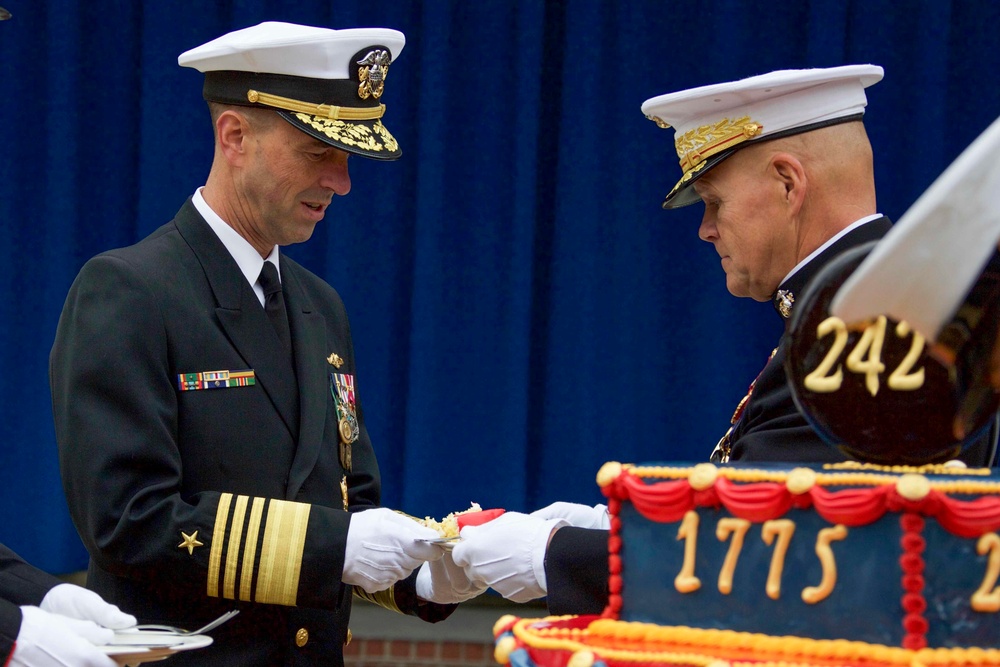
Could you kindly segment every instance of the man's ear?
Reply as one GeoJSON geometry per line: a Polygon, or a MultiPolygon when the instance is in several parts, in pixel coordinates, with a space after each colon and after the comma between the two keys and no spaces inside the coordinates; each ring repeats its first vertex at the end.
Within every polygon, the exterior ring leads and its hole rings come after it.
{"type": "Polygon", "coordinates": [[[792,154],[780,152],[772,156],[770,166],[774,176],[783,186],[786,203],[794,208],[793,213],[800,209],[804,201],[808,182],[805,169],[800,160],[792,154]]]}
{"type": "Polygon", "coordinates": [[[248,119],[237,111],[230,109],[221,113],[216,120],[216,126],[217,140],[221,151],[231,165],[238,166],[242,164],[246,154],[249,129],[248,119]]]}

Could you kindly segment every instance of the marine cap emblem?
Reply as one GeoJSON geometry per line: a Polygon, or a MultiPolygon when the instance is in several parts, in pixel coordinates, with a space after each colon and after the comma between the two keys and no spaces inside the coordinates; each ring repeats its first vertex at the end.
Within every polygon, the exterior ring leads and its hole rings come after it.
{"type": "Polygon", "coordinates": [[[366,54],[362,59],[356,62],[360,67],[358,73],[360,81],[358,93],[361,99],[367,99],[371,96],[377,99],[381,97],[384,89],[384,83],[391,60],[391,55],[387,50],[375,49],[366,54]]]}

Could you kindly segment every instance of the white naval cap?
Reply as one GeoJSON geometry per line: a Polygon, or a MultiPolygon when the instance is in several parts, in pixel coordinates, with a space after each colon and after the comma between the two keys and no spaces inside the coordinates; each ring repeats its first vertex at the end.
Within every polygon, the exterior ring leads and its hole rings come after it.
{"type": "Polygon", "coordinates": [[[406,39],[401,32],[387,28],[330,29],[278,22],[265,23],[232,32],[183,53],[178,58],[178,65],[197,69],[206,75],[203,93],[206,100],[235,105],[273,108],[286,120],[302,131],[345,151],[377,159],[396,159],[401,154],[397,142],[380,121],[386,107],[381,101],[389,68],[403,48],[406,39]]]}
{"type": "Polygon", "coordinates": [[[934,340],[958,310],[996,249],[1000,232],[1000,119],[997,119],[946,169],[906,212],[842,286],[831,303],[831,313],[847,322],[857,322],[882,314],[905,321],[930,340],[934,340]]]}
{"type": "Polygon", "coordinates": [[[709,85],[653,97],[642,104],[642,112],[661,127],[675,129],[675,144],[683,176],[665,198],[663,208],[676,208],[695,203],[699,198],[689,186],[699,177],[740,148],[755,142],[805,132],[836,123],[861,119],[867,104],[865,88],[881,80],[884,71],[880,66],[866,64],[819,69],[781,70],[732,82],[709,85]]]}

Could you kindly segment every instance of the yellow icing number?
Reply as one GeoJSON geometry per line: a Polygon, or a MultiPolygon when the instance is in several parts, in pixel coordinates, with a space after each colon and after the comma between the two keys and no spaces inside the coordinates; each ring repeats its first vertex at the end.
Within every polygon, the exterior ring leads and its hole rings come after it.
{"type": "Polygon", "coordinates": [[[834,317],[829,317],[817,326],[817,340],[821,339],[831,333],[835,334],[834,343],[818,367],[804,378],[804,385],[807,389],[819,393],[830,393],[838,390],[842,384],[843,372],[839,365],[835,373],[830,375],[830,371],[846,345],[848,335],[846,326],[841,319],[834,317]]]}
{"type": "MultiPolygon", "coordinates": [[[[915,390],[924,385],[924,369],[922,368],[915,372],[910,372],[917,361],[924,347],[925,339],[919,332],[913,332],[913,341],[907,355],[896,369],[890,376],[887,383],[890,389],[905,391],[915,390]]],[[[904,320],[897,324],[895,332],[898,338],[904,338],[911,332],[911,328],[904,320]]]]}
{"type": "Polygon", "coordinates": [[[767,520],[762,526],[762,539],[769,546],[777,539],[772,557],[766,584],[766,592],[769,598],[776,600],[780,597],[781,580],[785,558],[790,542],[795,530],[795,523],[789,519],[767,520]]]}
{"type": "MultiPolygon", "coordinates": [[[[874,323],[866,327],[857,343],[846,358],[846,366],[851,371],[865,376],[865,385],[870,395],[875,396],[880,388],[879,377],[886,369],[881,357],[886,335],[887,318],[881,315],[874,323]]],[[[835,336],[833,344],[816,369],[809,373],[803,381],[805,388],[818,393],[831,393],[840,389],[843,381],[843,372],[840,366],[831,374],[834,365],[846,346],[848,335],[847,328],[843,321],[835,317],[828,317],[817,326],[817,340],[831,334],[835,336]]],[[[924,368],[911,372],[917,362],[924,347],[925,339],[918,332],[913,332],[913,339],[909,352],[899,365],[890,375],[887,381],[890,390],[911,391],[921,388],[924,382],[924,368]]],[[[911,328],[904,322],[899,322],[895,328],[895,335],[899,338],[904,338],[911,333],[911,328]]]]}
{"type": "Polygon", "coordinates": [[[675,578],[675,588],[682,593],[689,593],[698,590],[701,585],[700,579],[694,575],[695,566],[696,544],[699,521],[699,517],[695,511],[688,511],[685,515],[678,530],[677,540],[685,539],[684,558],[681,571],[675,578]]]}
{"type": "Polygon", "coordinates": [[[821,601],[830,595],[836,583],[837,574],[834,555],[830,545],[832,541],[845,539],[848,531],[845,526],[839,524],[831,528],[825,528],[819,531],[816,544],[815,551],[820,561],[822,568],[822,576],[821,583],[817,586],[804,588],[801,595],[804,602],[808,604],[814,604],[821,601]]]}
{"type": "Polygon", "coordinates": [[[717,521],[716,536],[720,541],[724,541],[733,535],[718,579],[718,590],[724,594],[730,594],[732,587],[733,576],[746,533],[751,524],[748,520],[736,518],[724,518],[717,521]]]}
{"type": "Polygon", "coordinates": [[[886,369],[881,360],[881,351],[884,343],[886,326],[887,321],[885,316],[879,316],[875,324],[866,327],[860,339],[847,358],[846,363],[848,369],[856,373],[865,375],[866,388],[873,397],[877,394],[879,387],[879,375],[886,369]]]}
{"type": "Polygon", "coordinates": [[[971,606],[975,611],[984,612],[997,612],[1000,608],[1000,588],[995,587],[1000,571],[1000,537],[995,533],[988,533],[981,536],[977,543],[977,552],[981,555],[985,555],[988,551],[987,569],[982,583],[978,590],[971,596],[971,606]]]}

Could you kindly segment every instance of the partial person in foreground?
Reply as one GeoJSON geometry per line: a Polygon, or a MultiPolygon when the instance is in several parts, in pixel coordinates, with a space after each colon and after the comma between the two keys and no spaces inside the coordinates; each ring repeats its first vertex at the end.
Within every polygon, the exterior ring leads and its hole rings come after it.
{"type": "MultiPolygon", "coordinates": [[[[866,88],[882,80],[883,68],[872,65],[854,65],[824,69],[782,70],[733,82],[711,85],[655,97],[642,104],[642,112],[662,128],[675,127],[675,145],[683,175],[664,200],[663,208],[672,209],[702,201],[704,212],[698,236],[716,247],[731,295],[770,303],[785,323],[785,332],[735,413],[730,427],[711,454],[711,461],[832,463],[846,458],[817,433],[795,403],[783,369],[788,347],[788,324],[797,298],[819,271],[845,252],[883,237],[892,225],[877,209],[872,150],[862,119],[867,103],[866,88]]],[[[604,505],[589,507],[560,502],[530,515],[509,513],[484,526],[465,529],[452,555],[471,578],[484,580],[504,596],[518,601],[546,595],[551,614],[599,614],[607,602],[607,519],[604,505]],[[498,553],[522,554],[519,570],[497,571],[498,553]]],[[[972,466],[988,465],[992,449],[992,432],[964,451],[963,458],[972,466]]]]}
{"type": "Polygon", "coordinates": [[[0,544],[0,664],[16,667],[113,667],[117,664],[97,647],[112,642],[113,630],[127,628],[136,625],[135,617],[122,612],[92,591],[63,581],[27,563],[6,547],[0,544]]]}
{"type": "Polygon", "coordinates": [[[86,262],[68,294],[50,357],[50,379],[62,476],[72,518],[91,556],[87,586],[136,613],[140,621],[195,628],[236,607],[240,616],[213,631],[211,647],[174,658],[175,664],[250,665],[342,664],[353,593],[392,609],[433,622],[449,616],[456,603],[485,590],[467,579],[439,545],[426,542],[437,533],[380,504],[380,471],[360,406],[354,351],[345,307],[333,287],[279,251],[280,246],[307,241],[335,200],[350,191],[349,155],[388,161],[401,156],[397,142],[382,123],[390,70],[404,45],[402,32],[380,28],[335,30],[282,23],[265,23],[230,33],[180,55],[178,64],[201,71],[214,132],[214,156],[206,183],[183,204],[174,219],[134,246],[104,253],[86,262]]]}

